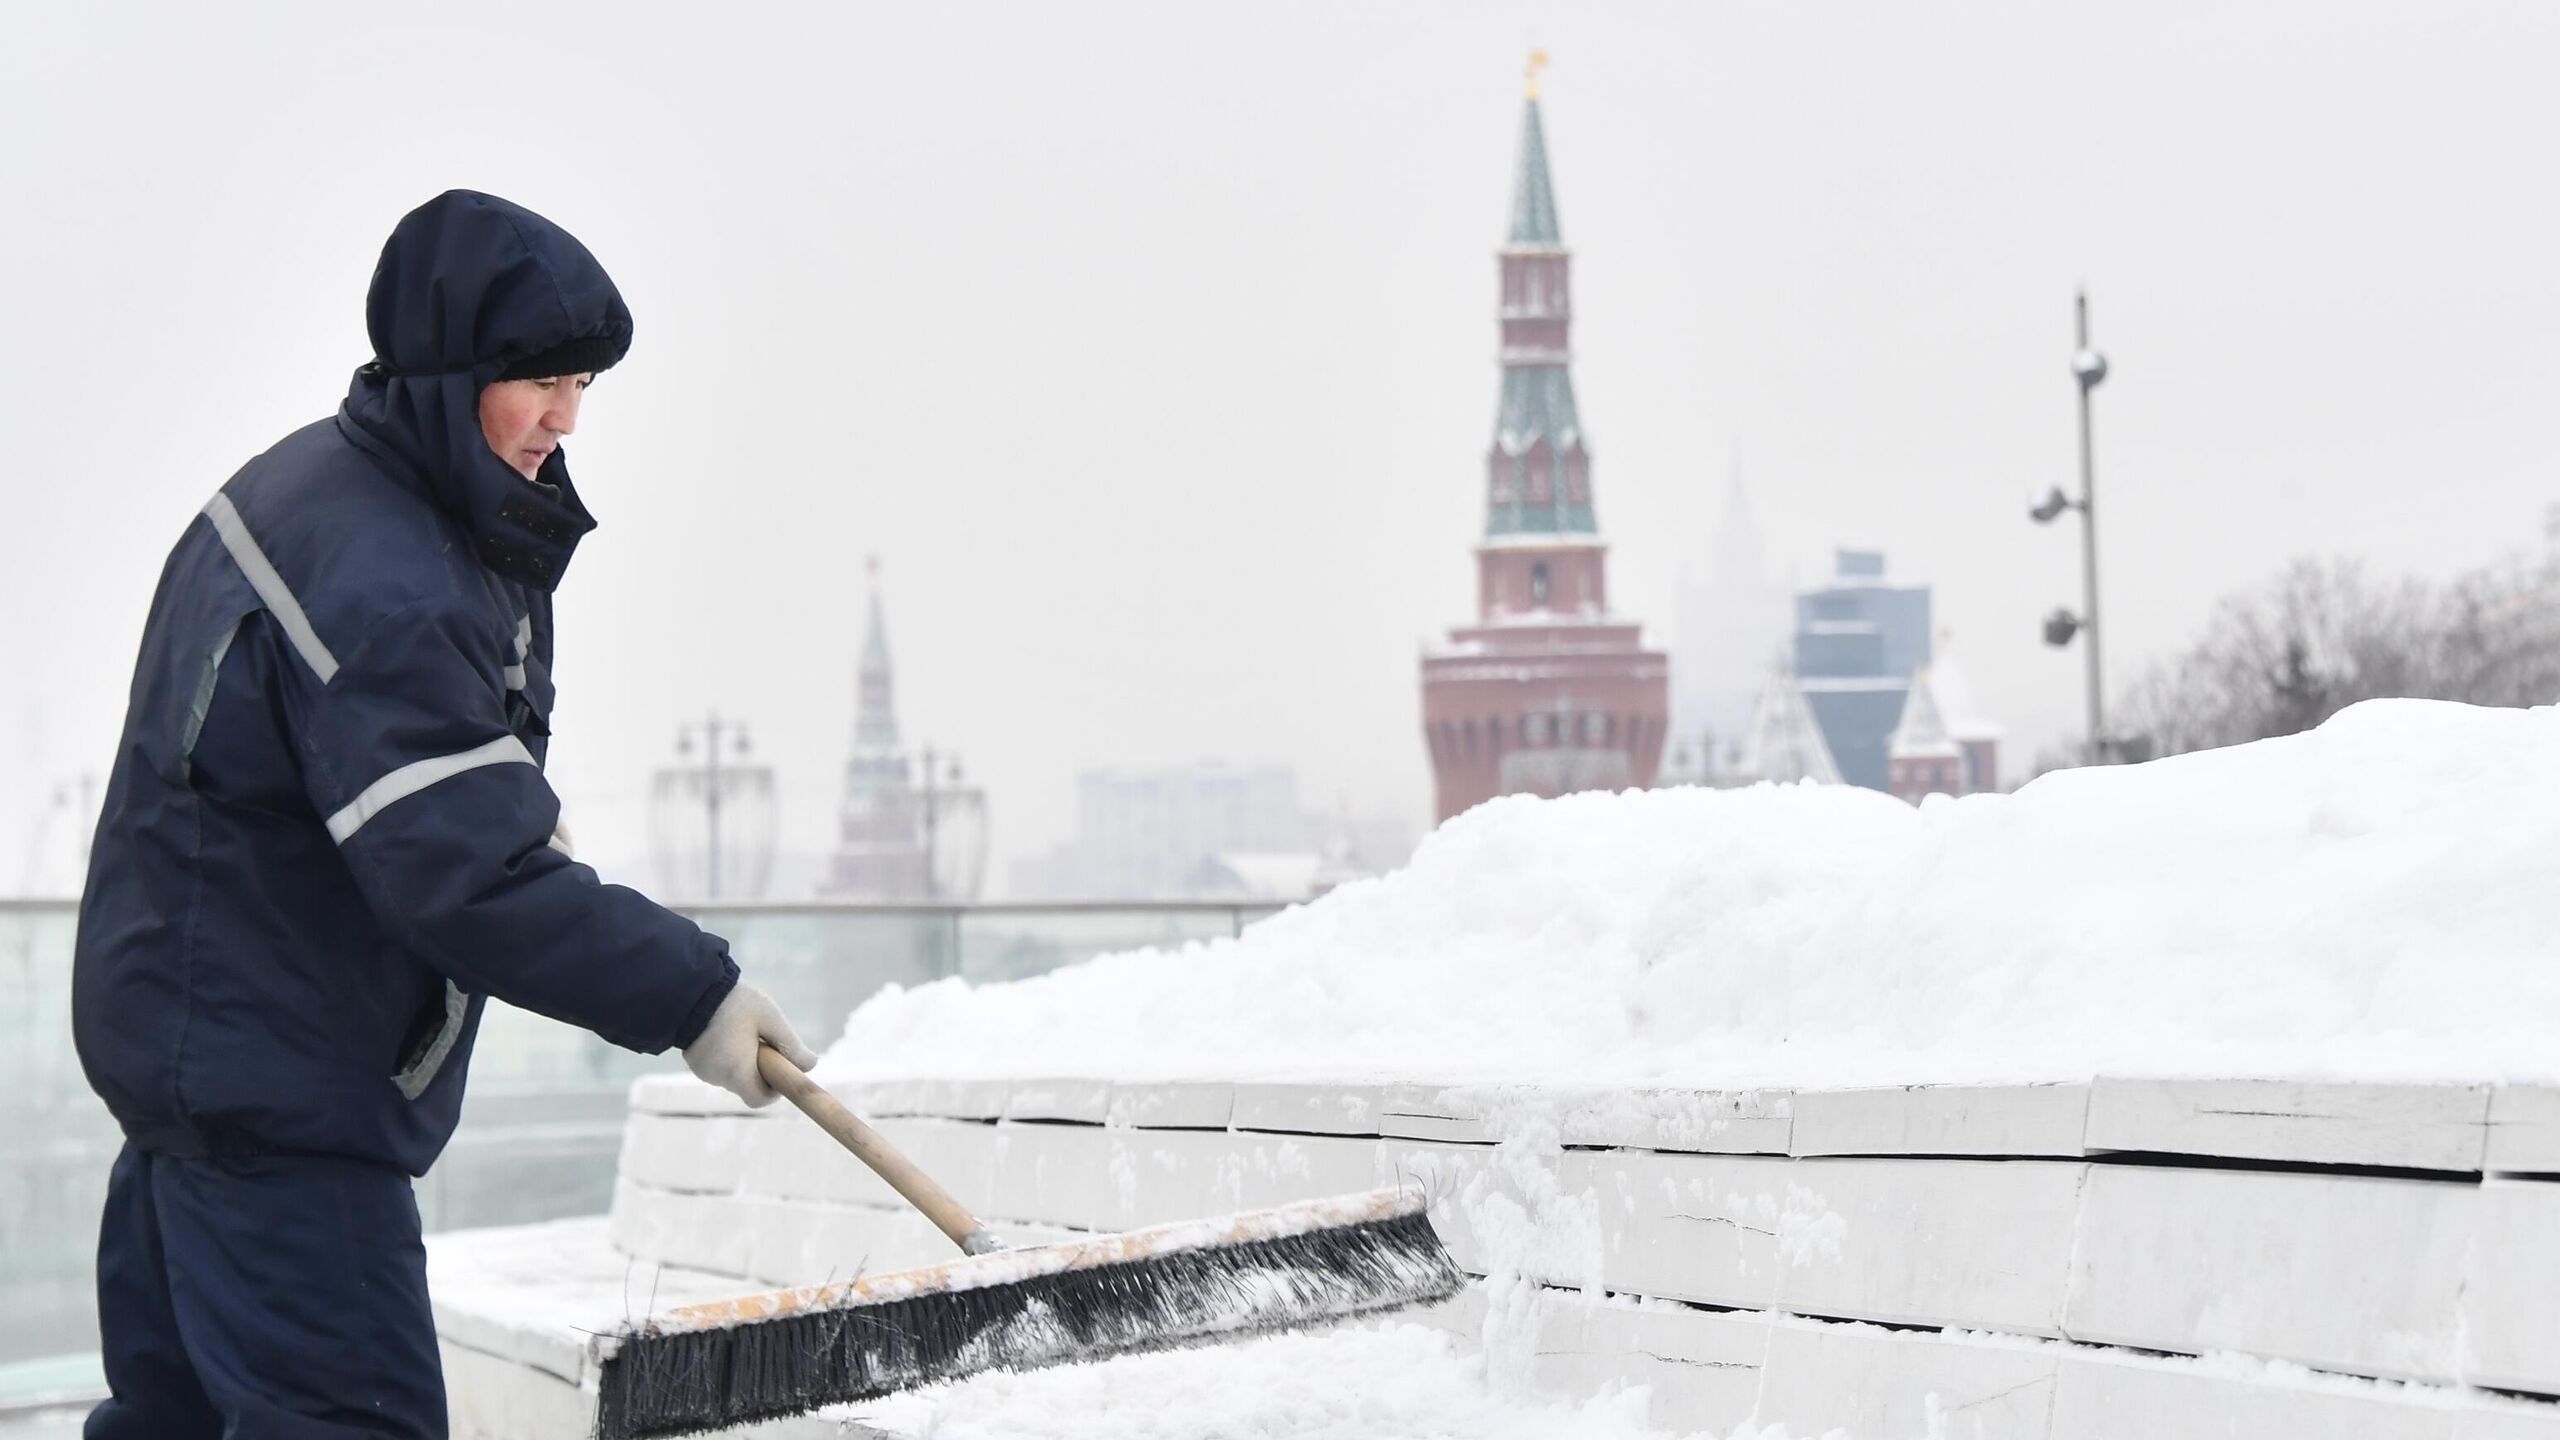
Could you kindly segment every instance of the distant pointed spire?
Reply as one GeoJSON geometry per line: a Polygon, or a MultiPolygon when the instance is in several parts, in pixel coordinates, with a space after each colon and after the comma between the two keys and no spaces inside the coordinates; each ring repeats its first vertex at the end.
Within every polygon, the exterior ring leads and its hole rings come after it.
{"type": "Polygon", "coordinates": [[[855,746],[857,754],[895,752],[899,746],[895,715],[891,659],[885,632],[884,606],[879,589],[879,561],[874,555],[866,560],[870,587],[868,628],[860,662],[855,746]]]}
{"type": "Polygon", "coordinates": [[[1763,540],[1750,506],[1743,476],[1738,436],[1732,442],[1729,478],[1722,514],[1710,548],[1707,575],[1711,582],[1727,585],[1759,585],[1765,583],[1765,556],[1763,540]]]}
{"type": "Polygon", "coordinates": [[[1928,665],[1923,664],[1912,677],[1901,716],[1888,741],[1888,756],[1895,759],[1952,758],[1962,753],[1949,733],[1928,665]]]}
{"type": "Polygon", "coordinates": [[[1745,754],[1744,771],[1754,779],[1782,783],[1805,781],[1827,784],[1842,783],[1837,764],[1789,662],[1774,667],[1757,705],[1745,754]]]}
{"type": "Polygon", "coordinates": [[[1546,62],[1542,51],[1533,55],[1517,167],[1514,204],[1508,243],[1513,246],[1561,246],[1560,224],[1549,171],[1536,83],[1536,70],[1546,62]]]}

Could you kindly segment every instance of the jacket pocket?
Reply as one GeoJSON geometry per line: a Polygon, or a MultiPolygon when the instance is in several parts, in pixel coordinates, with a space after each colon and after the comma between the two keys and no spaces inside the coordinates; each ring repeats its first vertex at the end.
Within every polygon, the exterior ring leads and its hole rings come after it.
{"type": "Polygon", "coordinates": [[[401,1065],[391,1078],[405,1098],[416,1101],[429,1087],[455,1047],[468,1017],[469,996],[450,980],[444,982],[442,1015],[435,1023],[422,1025],[403,1053],[401,1065]]]}

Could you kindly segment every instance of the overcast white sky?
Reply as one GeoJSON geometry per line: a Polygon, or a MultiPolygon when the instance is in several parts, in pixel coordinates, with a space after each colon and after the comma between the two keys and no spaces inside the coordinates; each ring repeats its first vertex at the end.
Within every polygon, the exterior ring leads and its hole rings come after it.
{"type": "Polygon", "coordinates": [[[2021,760],[2079,724],[2079,658],[2040,646],[2037,617],[2078,594],[2076,538],[2023,519],[2030,490],[2074,477],[2069,295],[2085,278],[2114,375],[2099,399],[2110,670],[2120,681],[2194,632],[2216,597],[2313,552],[2440,576],[2532,544],[2560,487],[2552,399],[2560,390],[2559,8],[2544,4],[1289,4],[833,6],[25,6],[0,58],[0,574],[0,894],[13,888],[54,786],[107,765],[144,610],[166,547],[222,478],[285,431],[331,410],[365,351],[360,300],[380,241],[402,211],[455,184],[500,192],[564,222],[604,259],[639,317],[633,357],[594,392],[571,462],[601,520],[563,588],[556,779],[593,854],[638,855],[647,770],[706,706],[747,719],[781,771],[786,845],[824,845],[849,736],[865,553],[882,556],[905,732],[959,750],[992,791],[998,865],[1064,838],[1078,768],[1220,758],[1294,763],[1312,801],[1428,820],[1431,782],[1418,731],[1417,646],[1467,616],[1496,381],[1492,300],[1528,48],[1550,50],[1545,117],[1565,235],[1577,255],[1577,377],[1618,607],[1662,630],[1680,569],[1707,553],[1734,441],[1774,557],[1809,581],[1839,541],[1885,546],[1899,575],[1936,582],[1941,623],[2021,760]]]}

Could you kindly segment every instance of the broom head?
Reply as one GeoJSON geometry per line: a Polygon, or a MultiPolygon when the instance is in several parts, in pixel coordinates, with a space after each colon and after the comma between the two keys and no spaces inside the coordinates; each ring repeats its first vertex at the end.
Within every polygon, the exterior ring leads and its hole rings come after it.
{"type": "Polygon", "coordinates": [[[600,1440],[687,1434],[881,1395],[991,1369],[1022,1369],[1266,1333],[1434,1301],[1455,1294],[1466,1280],[1429,1224],[1419,1190],[1390,1189],[1232,1216],[966,1258],[930,1267],[674,1310],[608,1342],[600,1391],[600,1440]]]}

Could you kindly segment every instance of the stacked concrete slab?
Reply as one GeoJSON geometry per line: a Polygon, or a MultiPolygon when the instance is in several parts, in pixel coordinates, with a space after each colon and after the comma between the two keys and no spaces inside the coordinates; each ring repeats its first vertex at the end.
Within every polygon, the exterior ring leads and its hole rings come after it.
{"type": "MultiPolygon", "coordinates": [[[[2091,1084],[1742,1093],[1062,1079],[873,1083],[846,1095],[956,1193],[1026,1240],[1147,1225],[1411,1180],[1430,1190],[1435,1222],[1462,1265],[1490,1282],[1428,1317],[1565,1395],[1644,1384],[1661,1428],[1721,1435],[1747,1423],[1884,1440],[1917,1435],[2063,1440],[2214,1436],[2472,1440],[2560,1440],[2560,1294],[2560,1088],[2101,1079],[2091,1084]]],[[[604,1332],[678,1302],[899,1268],[946,1255],[946,1243],[822,1133],[786,1109],[753,1113],[690,1079],[660,1079],[635,1089],[612,1215],[604,1221],[442,1237],[433,1260],[460,1435],[559,1435],[587,1422],[604,1332]]]]}

